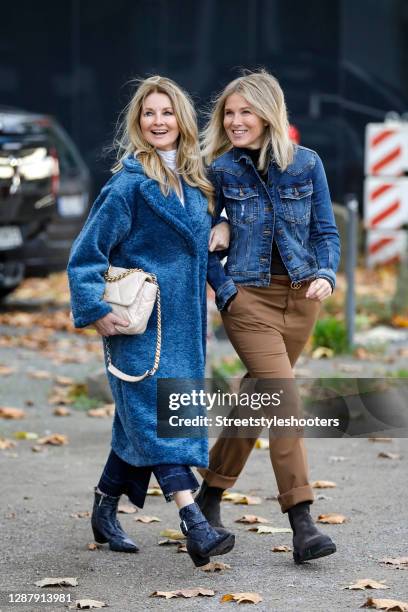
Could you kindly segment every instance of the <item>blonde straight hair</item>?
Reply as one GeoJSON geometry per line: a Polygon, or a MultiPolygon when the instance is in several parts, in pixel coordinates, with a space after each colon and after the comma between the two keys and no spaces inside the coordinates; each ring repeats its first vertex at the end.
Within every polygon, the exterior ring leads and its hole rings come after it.
{"type": "Polygon", "coordinates": [[[202,134],[202,152],[207,164],[210,164],[213,160],[232,148],[232,145],[223,126],[225,104],[228,97],[235,93],[241,95],[253,109],[254,113],[260,117],[268,125],[265,129],[263,142],[260,150],[259,169],[265,172],[272,158],[282,172],[293,160],[294,148],[289,136],[289,125],[286,105],[283,92],[276,78],[263,69],[256,72],[249,72],[229,83],[224,89],[214,100],[209,120],[202,134]]]}
{"type": "Polygon", "coordinates": [[[197,119],[193,104],[188,94],[183,90],[172,80],[161,76],[152,76],[145,79],[135,81],[138,86],[131,100],[122,113],[124,117],[117,130],[114,145],[116,152],[116,162],[112,168],[112,172],[118,172],[123,166],[123,160],[131,154],[135,154],[142,165],[147,176],[157,181],[163,194],[167,196],[172,188],[178,193],[179,186],[177,177],[162,160],[155,147],[148,143],[143,136],[140,125],[140,117],[145,99],[152,93],[159,93],[166,94],[170,99],[180,132],[176,155],[177,171],[188,184],[193,187],[198,187],[208,200],[209,211],[213,213],[213,188],[206,176],[203,162],[200,152],[197,119]]]}

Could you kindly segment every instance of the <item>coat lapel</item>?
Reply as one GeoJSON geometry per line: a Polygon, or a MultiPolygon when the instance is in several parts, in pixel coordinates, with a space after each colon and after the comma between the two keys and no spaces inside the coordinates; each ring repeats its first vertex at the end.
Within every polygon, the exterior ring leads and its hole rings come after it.
{"type": "Polygon", "coordinates": [[[208,207],[207,201],[198,188],[189,186],[184,180],[182,182],[184,195],[186,214],[187,212],[189,226],[190,226],[194,233],[199,232],[201,227],[207,229],[206,219],[208,207]]]}

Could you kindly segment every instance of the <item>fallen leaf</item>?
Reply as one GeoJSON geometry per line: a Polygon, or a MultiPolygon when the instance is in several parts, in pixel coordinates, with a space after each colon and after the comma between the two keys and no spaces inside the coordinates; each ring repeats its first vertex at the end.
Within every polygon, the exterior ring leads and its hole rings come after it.
{"type": "Polygon", "coordinates": [[[16,447],[16,443],[13,441],[9,439],[5,438],[0,438],[0,450],[7,450],[16,447]]]}
{"type": "Polygon", "coordinates": [[[222,501],[230,501],[234,504],[253,505],[258,505],[262,503],[262,499],[260,497],[250,496],[239,493],[230,493],[224,492],[222,496],[222,501]]]}
{"type": "Polygon", "coordinates": [[[311,355],[313,359],[332,358],[334,354],[333,350],[327,347],[317,347],[312,353],[312,355],[311,355]]]}
{"type": "Polygon", "coordinates": [[[172,540],[181,540],[185,539],[186,536],[180,531],[173,529],[168,528],[162,531],[160,531],[160,536],[171,539],[172,540]]]}
{"type": "Polygon", "coordinates": [[[264,523],[270,522],[266,519],[262,517],[255,515],[243,515],[242,517],[234,521],[237,523],[251,524],[264,523]]]}
{"type": "Polygon", "coordinates": [[[368,440],[371,442],[392,442],[392,438],[388,437],[368,437],[368,440]]]}
{"type": "Polygon", "coordinates": [[[137,508],[135,506],[128,504],[124,504],[119,504],[118,508],[118,512],[121,513],[128,514],[132,514],[137,512],[137,508]]]}
{"type": "Polygon", "coordinates": [[[258,438],[255,443],[255,449],[259,449],[264,450],[269,449],[269,440],[261,438],[258,438]]]}
{"type": "Polygon", "coordinates": [[[38,444],[42,445],[46,444],[58,446],[68,444],[68,439],[66,435],[57,433],[55,433],[38,439],[38,444]]]}
{"type": "Polygon", "coordinates": [[[372,608],[380,610],[392,611],[399,612],[408,612],[408,603],[396,600],[390,599],[376,599],[369,597],[365,603],[360,607],[372,608]]]}
{"type": "Polygon", "coordinates": [[[281,545],[271,548],[272,552],[291,552],[292,550],[291,548],[285,545],[281,545]]]}
{"type": "Polygon", "coordinates": [[[71,577],[67,578],[63,577],[46,577],[39,581],[35,582],[35,585],[42,588],[44,587],[57,586],[61,587],[64,586],[78,586],[78,580],[76,577],[72,578],[71,577]]]}
{"type": "Polygon", "coordinates": [[[354,583],[342,588],[352,590],[377,589],[389,589],[390,587],[384,584],[384,581],[377,581],[370,579],[360,579],[355,583],[354,583]]]}
{"type": "Polygon", "coordinates": [[[74,385],[75,384],[75,380],[72,378],[64,376],[56,376],[55,379],[55,381],[57,385],[66,386],[74,385]]]}
{"type": "Polygon", "coordinates": [[[24,410],[16,408],[4,406],[2,408],[0,405],[0,418],[8,419],[13,420],[18,420],[22,419],[26,417],[26,413],[24,410]]]}
{"type": "Polygon", "coordinates": [[[394,315],[392,319],[392,324],[397,327],[408,328],[408,316],[398,315],[394,315]]]}
{"type": "Polygon", "coordinates": [[[200,567],[201,571],[214,573],[219,572],[226,570],[231,569],[231,565],[221,562],[209,562],[209,563],[205,565],[200,567]]]}
{"type": "Polygon", "coordinates": [[[136,517],[135,516],[134,520],[140,522],[148,524],[148,523],[157,522],[162,522],[160,521],[162,520],[155,516],[141,515],[136,517]]]}
{"type": "Polygon", "coordinates": [[[163,494],[161,488],[158,486],[154,486],[150,488],[149,487],[146,494],[152,496],[162,496],[163,494]]]}
{"type": "Polygon", "coordinates": [[[38,453],[45,452],[46,449],[43,447],[45,446],[35,445],[31,447],[32,452],[38,453]]]}
{"type": "Polygon", "coordinates": [[[43,380],[52,378],[52,376],[50,372],[43,370],[35,370],[27,372],[30,378],[43,380]]]}
{"type": "Polygon", "coordinates": [[[0,365],[0,376],[8,376],[10,375],[16,371],[15,368],[3,365],[0,365]]]}
{"type": "Polygon", "coordinates": [[[332,481],[318,480],[311,483],[311,487],[320,489],[327,488],[334,488],[337,486],[335,482],[332,481]]]}
{"type": "Polygon", "coordinates": [[[88,518],[92,515],[91,514],[89,511],[77,511],[79,512],[72,513],[71,512],[70,517],[75,518],[88,518]]]}
{"type": "Polygon", "coordinates": [[[179,545],[179,541],[170,539],[166,538],[168,539],[160,540],[159,539],[158,545],[163,546],[171,545],[175,545],[177,546],[179,545]]]}
{"type": "Polygon", "coordinates": [[[91,409],[87,411],[87,416],[91,417],[100,418],[104,418],[109,417],[114,415],[114,413],[115,409],[114,404],[107,404],[103,406],[98,408],[91,409]]]}
{"type": "Polygon", "coordinates": [[[53,414],[56,416],[69,416],[72,414],[70,409],[69,409],[64,406],[61,406],[54,409],[53,414]]]}
{"type": "Polygon", "coordinates": [[[20,440],[25,440],[23,439],[30,440],[34,440],[38,438],[38,434],[34,432],[18,431],[13,433],[13,437],[20,440]]]}
{"type": "Polygon", "coordinates": [[[386,452],[383,451],[378,453],[378,457],[381,458],[386,458],[394,460],[401,459],[401,455],[397,453],[387,452],[386,452]]]}
{"type": "Polygon", "coordinates": [[[395,558],[385,557],[387,558],[380,559],[379,562],[386,565],[391,565],[393,569],[408,570],[408,557],[403,557],[395,558]]]}
{"type": "Polygon", "coordinates": [[[328,513],[330,514],[320,514],[318,517],[317,522],[328,524],[342,524],[347,520],[345,516],[340,514],[332,513],[328,513]]]}
{"type": "Polygon", "coordinates": [[[261,596],[257,593],[253,592],[242,592],[240,593],[230,593],[222,596],[221,603],[232,601],[235,601],[240,604],[243,603],[251,603],[255,604],[259,603],[263,600],[261,596]]]}
{"type": "Polygon", "coordinates": [[[87,545],[87,549],[92,551],[97,550],[100,548],[96,542],[92,542],[87,545]]]}
{"type": "Polygon", "coordinates": [[[164,597],[165,599],[176,598],[188,598],[200,596],[215,596],[215,591],[211,589],[207,589],[200,587],[196,588],[176,590],[172,591],[154,591],[149,597],[164,597]]]}
{"type": "Polygon", "coordinates": [[[88,599],[83,599],[81,600],[76,600],[73,605],[69,605],[69,609],[85,609],[100,608],[107,607],[106,603],[101,601],[88,599]]]}
{"type": "Polygon", "coordinates": [[[268,526],[260,526],[258,527],[252,527],[248,528],[248,531],[253,531],[259,534],[266,534],[285,533],[292,533],[292,529],[288,528],[283,528],[268,526]]]}
{"type": "Polygon", "coordinates": [[[185,544],[179,543],[178,544],[177,553],[187,553],[187,546],[185,544]]]}
{"type": "Polygon", "coordinates": [[[353,352],[353,357],[359,360],[368,360],[372,357],[369,351],[363,347],[357,347],[353,352]]]}

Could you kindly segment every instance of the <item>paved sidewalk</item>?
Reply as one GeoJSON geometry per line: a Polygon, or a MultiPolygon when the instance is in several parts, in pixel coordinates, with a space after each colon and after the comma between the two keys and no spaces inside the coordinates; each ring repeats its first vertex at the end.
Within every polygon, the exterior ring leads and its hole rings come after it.
{"type": "MultiPolygon", "coordinates": [[[[247,591],[259,593],[264,600],[254,609],[277,612],[357,610],[369,596],[408,601],[408,572],[380,565],[378,558],[408,556],[408,491],[407,487],[408,439],[374,443],[364,439],[323,439],[307,441],[312,480],[331,480],[337,482],[337,488],[315,490],[320,497],[312,508],[314,515],[332,512],[344,514],[348,520],[342,525],[323,525],[322,529],[332,536],[338,547],[338,554],[296,567],[290,553],[272,553],[271,547],[282,544],[291,545],[291,534],[261,535],[247,531],[247,526],[233,522],[244,514],[256,514],[268,519],[273,526],[288,527],[287,517],[281,514],[277,501],[271,498],[277,493],[267,450],[254,451],[237,485],[237,491],[262,497],[262,503],[254,507],[223,503],[223,515],[227,526],[235,531],[237,538],[235,550],[219,560],[231,564],[231,570],[218,574],[208,574],[194,568],[187,554],[178,554],[175,546],[158,546],[159,532],[166,528],[179,528],[175,504],[166,504],[162,497],[148,497],[145,508],[137,513],[159,516],[161,522],[146,525],[134,522],[135,515],[121,515],[121,523],[142,548],[139,554],[129,555],[110,552],[106,547],[91,552],[86,546],[93,541],[88,518],[71,518],[72,513],[90,510],[93,486],[97,481],[108,452],[110,436],[110,419],[89,418],[85,412],[74,410],[70,417],[57,417],[46,400],[53,381],[30,378],[27,373],[30,368],[73,377],[80,382],[101,363],[96,355],[87,362],[58,365],[38,351],[4,347],[0,346],[0,364],[17,368],[12,375],[0,378],[0,406],[23,408],[28,415],[23,421],[0,419],[0,435],[9,438],[18,430],[35,432],[40,435],[57,432],[69,436],[69,445],[55,447],[47,446],[43,452],[32,452],[35,441],[22,440],[12,449],[0,452],[2,481],[0,514],[2,539],[1,554],[1,591],[32,592],[35,581],[51,576],[78,577],[78,586],[65,589],[75,599],[87,598],[104,601],[112,611],[149,610],[230,610],[239,604],[219,602],[222,594],[247,591]],[[215,597],[167,600],[148,597],[153,592],[199,587],[215,589],[215,597]],[[361,578],[386,580],[389,590],[351,591],[342,588],[361,578]],[[378,459],[379,451],[401,453],[402,459],[378,459]]],[[[45,605],[5,606],[2,601],[0,610],[65,610],[65,606],[45,605]]],[[[85,338],[77,336],[67,351],[79,351],[85,338]]],[[[0,333],[19,334],[22,328],[2,327],[0,333]]]]}

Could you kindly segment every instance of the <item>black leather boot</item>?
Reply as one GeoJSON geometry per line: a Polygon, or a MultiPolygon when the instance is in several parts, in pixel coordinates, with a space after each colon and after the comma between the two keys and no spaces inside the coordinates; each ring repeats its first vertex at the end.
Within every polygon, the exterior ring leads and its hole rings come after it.
{"type": "Polygon", "coordinates": [[[203,480],[199,492],[196,497],[195,500],[205,517],[212,527],[216,528],[219,533],[228,533],[221,521],[221,516],[220,507],[222,496],[224,489],[209,486],[205,480],[203,480]]]}
{"type": "Polygon", "coordinates": [[[332,554],[336,552],[336,546],[330,537],[320,532],[316,527],[310,514],[310,502],[301,502],[288,510],[288,514],[291,527],[293,531],[293,556],[295,563],[299,564],[303,562],[332,554]]]}
{"type": "Polygon", "coordinates": [[[119,521],[116,517],[118,504],[120,497],[115,497],[100,493],[95,489],[95,495],[91,523],[96,543],[109,543],[110,550],[118,552],[138,552],[139,548],[127,535],[122,528],[119,521]]]}
{"type": "Polygon", "coordinates": [[[197,504],[193,503],[180,509],[179,513],[181,520],[180,528],[187,537],[187,550],[194,564],[198,567],[203,566],[210,562],[210,557],[213,556],[225,554],[233,549],[235,542],[235,536],[230,532],[219,533],[208,523],[197,504]]]}

